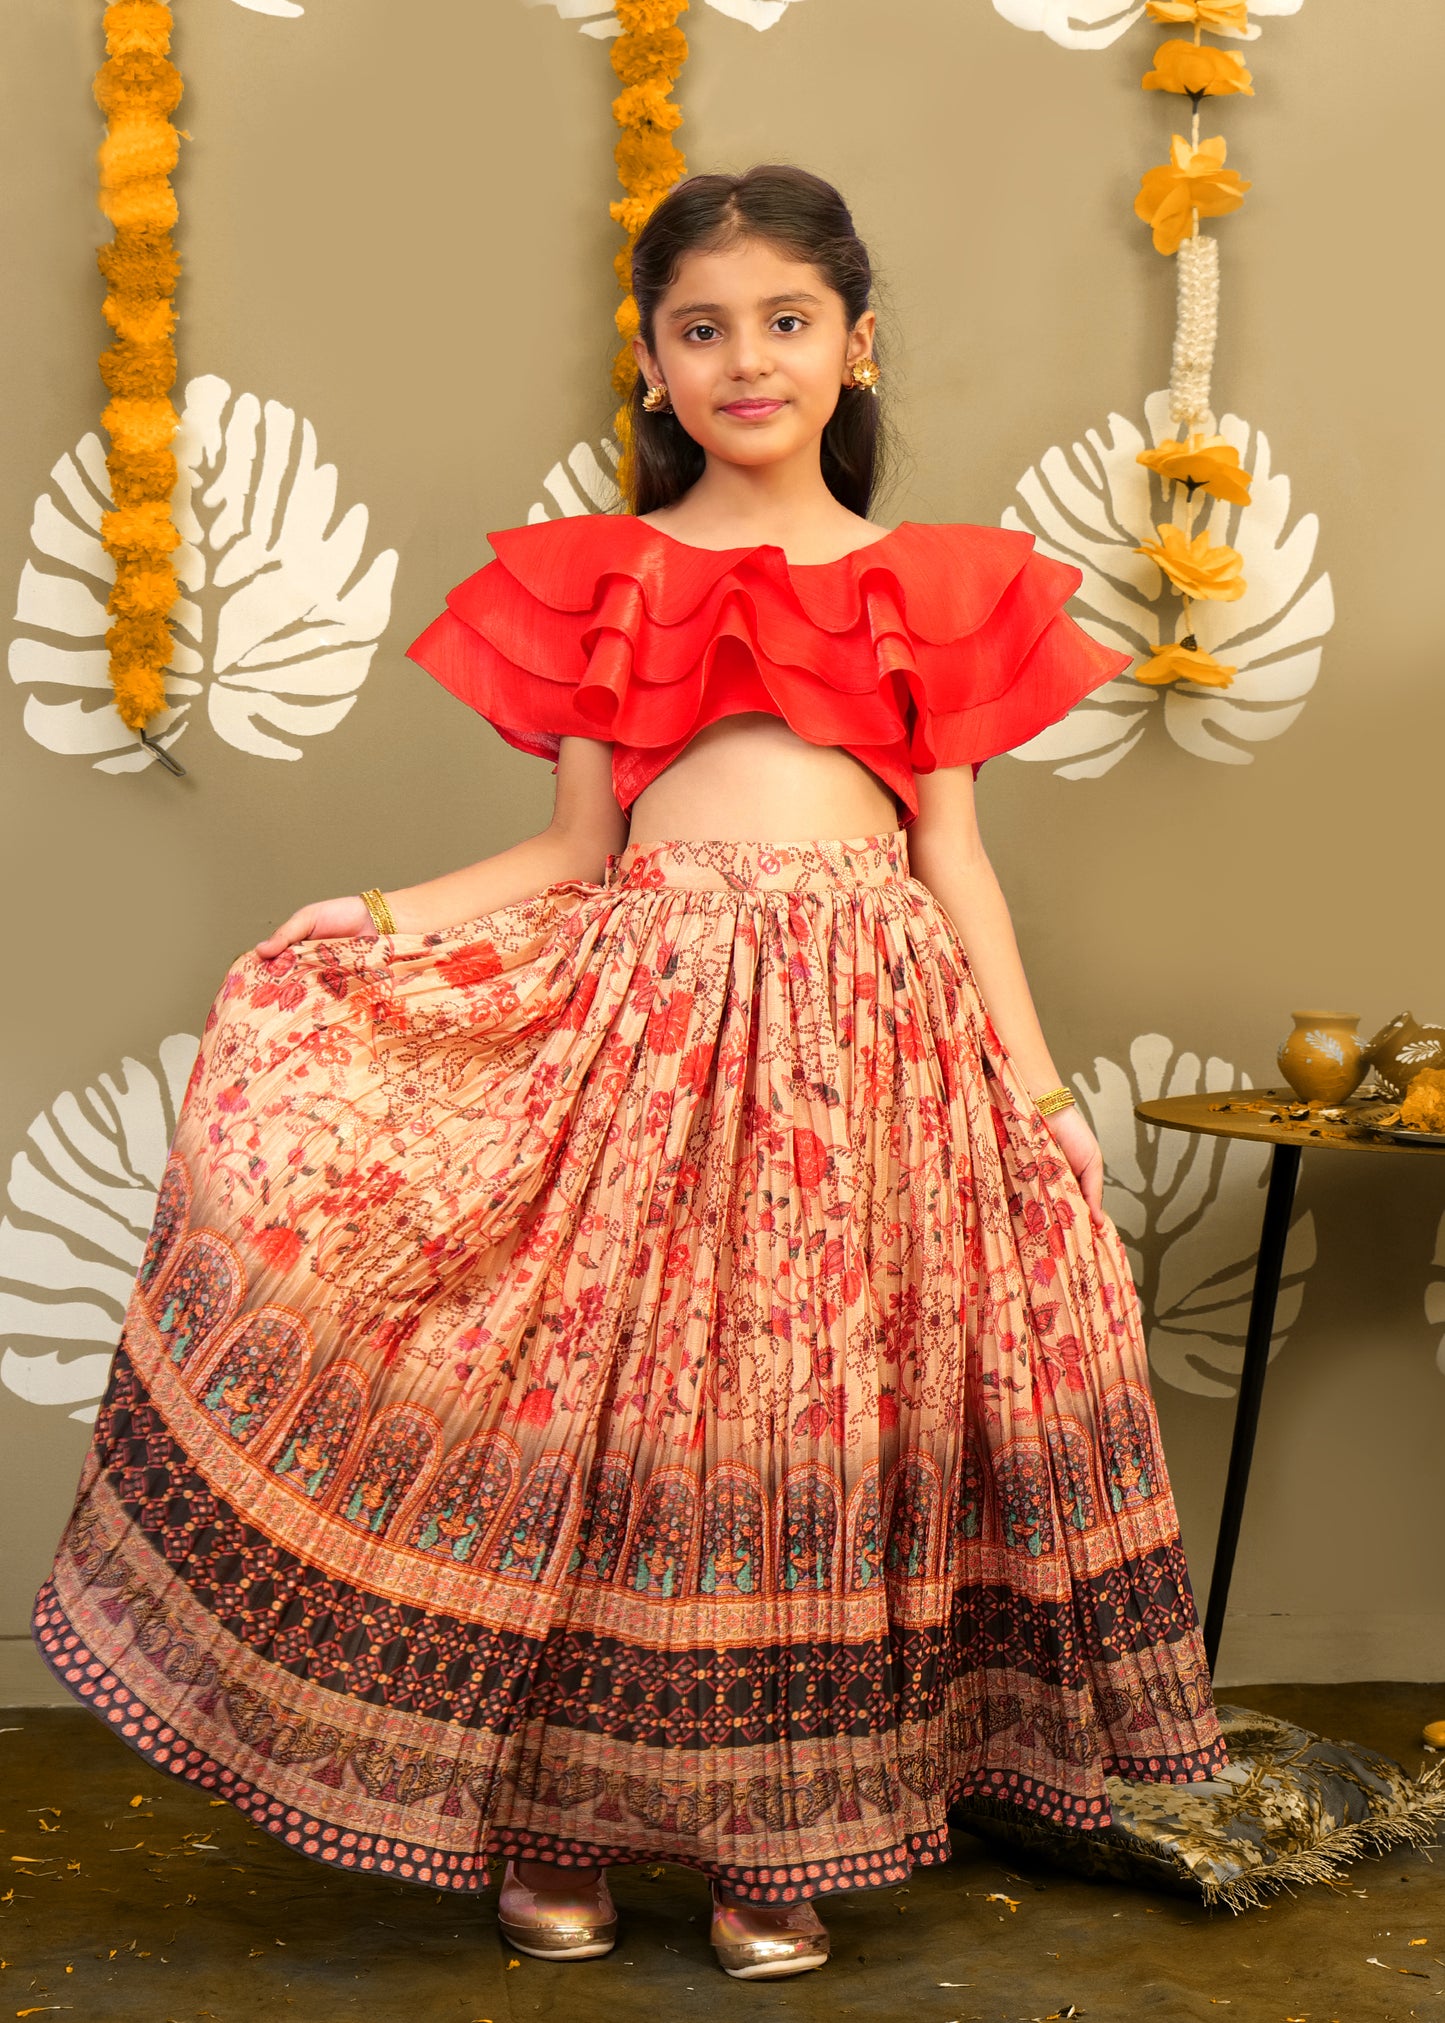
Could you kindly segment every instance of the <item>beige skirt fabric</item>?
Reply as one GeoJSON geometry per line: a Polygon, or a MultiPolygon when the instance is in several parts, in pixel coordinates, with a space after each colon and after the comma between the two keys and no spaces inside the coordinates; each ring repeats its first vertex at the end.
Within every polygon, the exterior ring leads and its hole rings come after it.
{"type": "Polygon", "coordinates": [[[73,1514],[35,1609],[35,1637],[58,1677],[153,1763],[239,1804],[254,1821],[316,1860],[464,1892],[485,1884],[487,1854],[688,1863],[763,1903],[888,1882],[947,1855],[949,1803],[982,1792],[1071,1827],[1107,1826],[1106,1775],[1182,1784],[1227,1765],[1161,1447],[1135,1286],[1114,1224],[1095,1230],[1076,1180],[990,1022],[957,931],[910,867],[902,830],[796,844],[677,840],[624,848],[599,884],[573,880],[439,933],[311,943],[231,965],[208,1018],[73,1514]]]}

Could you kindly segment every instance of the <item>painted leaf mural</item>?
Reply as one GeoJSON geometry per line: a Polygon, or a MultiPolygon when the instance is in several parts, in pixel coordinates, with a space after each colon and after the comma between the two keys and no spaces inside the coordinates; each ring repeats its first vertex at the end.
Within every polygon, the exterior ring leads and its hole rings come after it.
{"type": "MultiPolygon", "coordinates": [[[[1155,725],[1193,756],[1230,765],[1250,763],[1253,744],[1281,735],[1298,717],[1320,670],[1323,638],[1335,621],[1329,574],[1312,573],[1319,528],[1313,513],[1292,519],[1289,478],[1273,469],[1269,438],[1236,415],[1225,414],[1218,429],[1253,473],[1252,503],[1242,510],[1216,498],[1197,514],[1196,531],[1240,549],[1248,591],[1236,602],[1194,605],[1198,644],[1238,670],[1228,688],[1205,688],[1183,680],[1157,689],[1124,674],[1105,684],[1011,756],[1049,764],[1063,777],[1097,777],[1121,761],[1155,725]]],[[[1167,388],[1146,399],[1144,430],[1122,414],[1110,413],[1107,434],[1092,428],[1068,450],[1054,445],[1022,477],[1000,524],[1035,534],[1040,551],[1080,567],[1084,580],[1070,608],[1093,637],[1143,658],[1161,638],[1161,619],[1173,638],[1179,609],[1155,562],[1133,550],[1168,518],[1183,524],[1183,487],[1166,487],[1136,457],[1174,434],[1167,388]]]]}
{"type": "MultiPolygon", "coordinates": [[[[253,756],[291,761],[303,755],[297,742],[336,728],[353,706],[389,617],[398,557],[392,548],[367,556],[368,511],[358,502],[337,518],[337,468],[318,461],[315,429],[283,404],[232,390],[216,375],[200,375],[186,385],[174,447],[179,471],[172,509],[182,539],[174,557],[182,592],[170,617],[175,645],[165,680],[170,706],[150,722],[148,736],[169,748],[189,729],[194,700],[203,696],[211,727],[226,743],[253,756]]],[[[130,773],[157,762],[123,723],[112,698],[107,668],[105,604],[115,569],[100,540],[101,515],[111,502],[102,441],[92,432],[56,463],[31,519],[31,554],[22,568],[9,656],[10,677],[26,692],[23,725],[35,742],[56,753],[90,756],[97,771],[130,773]]]]}
{"type": "Polygon", "coordinates": [[[594,512],[619,510],[622,501],[614,476],[621,456],[617,444],[609,437],[603,437],[597,449],[582,441],[551,467],[542,482],[546,498],[532,502],[527,515],[528,524],[560,517],[575,517],[594,512]]]}
{"type": "MultiPolygon", "coordinates": [[[[581,33],[598,38],[612,37],[620,31],[612,0],[522,0],[527,7],[551,7],[564,20],[578,22],[581,33]]],[[[716,12],[761,31],[775,26],[798,0],[704,0],[716,12]]]]}
{"type": "Polygon", "coordinates": [[[6,1190],[8,1209],[0,1218],[0,1383],[33,1405],[66,1407],[72,1419],[94,1421],[154,1216],[156,1200],[178,1113],[200,1042],[195,1035],[176,1032],[160,1042],[155,1067],[126,1055],[117,1078],[105,1072],[79,1096],[65,1090],[28,1126],[28,1144],[11,1159],[6,1190]]]}
{"type": "MultiPolygon", "coordinates": [[[[1104,1205],[1119,1229],[1135,1278],[1146,1323],[1151,1366],[1162,1380],[1181,1390],[1215,1398],[1238,1395],[1270,1155],[1268,1146],[1146,1124],[1132,1114],[1137,1101],[1253,1086],[1229,1061],[1178,1051],[1164,1034],[1146,1033],[1132,1041],[1127,1064],[1096,1056],[1093,1082],[1076,1073],[1072,1083],[1105,1157],[1104,1205]]],[[[1300,1312],[1304,1277],[1316,1258],[1313,1211],[1305,1211],[1291,1222],[1269,1355],[1274,1360],[1300,1312]]]]}
{"type": "MultiPolygon", "coordinates": [[[[1118,41],[1146,12],[1141,0],[1136,4],[1120,4],[1120,0],[993,0],[994,10],[1015,27],[1044,34],[1060,46],[1070,49],[1102,49],[1118,41]]],[[[1299,12],[1304,0],[1250,0],[1250,14],[1257,16],[1285,15],[1299,12]]],[[[1255,39],[1260,32],[1257,23],[1251,22],[1242,40],[1255,39]]]]}

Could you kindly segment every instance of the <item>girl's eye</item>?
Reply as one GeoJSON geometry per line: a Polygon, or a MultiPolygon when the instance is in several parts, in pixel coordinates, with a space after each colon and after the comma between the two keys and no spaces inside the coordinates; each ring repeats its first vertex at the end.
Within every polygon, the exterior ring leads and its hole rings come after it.
{"type": "Polygon", "coordinates": [[[706,325],[691,326],[685,334],[689,338],[703,334],[712,335],[715,327],[706,325]]]}
{"type": "Polygon", "coordinates": [[[803,320],[800,316],[793,312],[786,312],[776,320],[780,323],[788,322],[801,327],[803,320]]]}

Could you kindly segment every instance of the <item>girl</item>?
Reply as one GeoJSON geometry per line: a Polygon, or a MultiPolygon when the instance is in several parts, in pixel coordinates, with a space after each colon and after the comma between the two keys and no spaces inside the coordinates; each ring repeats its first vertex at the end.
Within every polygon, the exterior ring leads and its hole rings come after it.
{"type": "Polygon", "coordinates": [[[1135,1285],[1102,1197],[1102,1159],[1039,1030],[1003,897],[974,823],[974,775],[1128,665],[1064,613],[1080,576],[1001,528],[872,521],[879,409],[869,262],[838,192],[800,169],[770,166],[678,184],[637,238],[633,512],[509,529],[409,654],[518,746],[556,761],[556,813],[542,834],[420,886],[306,904],[230,967],[208,1019],[74,1512],[36,1610],[36,1637],[58,1675],[154,1763],[221,1795],[317,1860],[470,1893],[507,1857],[498,1915],[508,1943],[556,1960],[607,1952],[617,1929],[605,1865],[664,1858],[710,1877],[717,1959],[743,1978],[804,1971],[828,1957],[818,1896],[893,1882],[947,1856],[949,1803],[986,1792],[1076,1828],[1109,1824],[1105,1777],[1198,1781],[1227,1764],[1158,1435],[1135,1285]]]}

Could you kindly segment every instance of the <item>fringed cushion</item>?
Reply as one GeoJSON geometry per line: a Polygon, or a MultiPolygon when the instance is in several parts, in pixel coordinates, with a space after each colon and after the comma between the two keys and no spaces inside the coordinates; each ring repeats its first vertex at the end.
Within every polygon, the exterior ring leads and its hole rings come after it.
{"type": "Polygon", "coordinates": [[[1106,1778],[1113,1823],[1105,1829],[1085,1831],[1039,1820],[1009,1802],[970,1796],[950,1810],[950,1825],[1030,1853],[1059,1868],[1172,1890],[1238,1911],[1261,1904],[1269,1894],[1287,1886],[1334,1879],[1351,1861],[1402,1842],[1429,1845],[1445,1825],[1445,1761],[1413,1779],[1396,1761],[1361,1744],[1328,1740],[1280,1719],[1237,1705],[1215,1702],[1230,1766],[1209,1781],[1169,1786],[1106,1778]]]}

